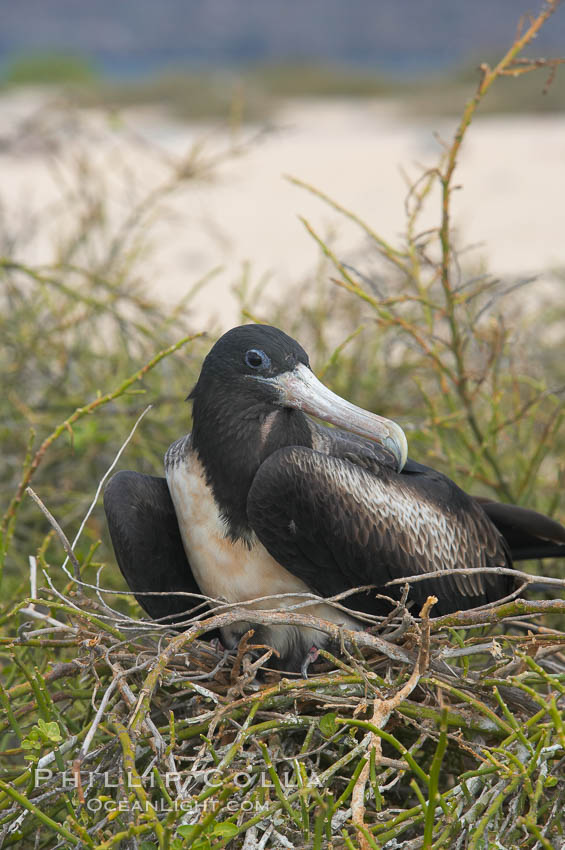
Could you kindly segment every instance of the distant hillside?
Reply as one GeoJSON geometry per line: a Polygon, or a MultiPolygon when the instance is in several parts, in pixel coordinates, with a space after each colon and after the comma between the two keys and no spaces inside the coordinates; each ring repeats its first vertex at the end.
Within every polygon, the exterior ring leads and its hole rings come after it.
{"type": "MultiPolygon", "coordinates": [[[[519,14],[539,9],[540,0],[474,0],[468,3],[451,0],[257,0],[98,0],[88,3],[73,0],[0,0],[0,63],[21,52],[64,48],[91,55],[107,74],[136,74],[181,64],[231,64],[298,59],[372,66],[392,73],[439,69],[490,53],[511,42],[519,14]]],[[[562,51],[565,40],[565,7],[559,9],[534,45],[539,53],[562,51]]]]}

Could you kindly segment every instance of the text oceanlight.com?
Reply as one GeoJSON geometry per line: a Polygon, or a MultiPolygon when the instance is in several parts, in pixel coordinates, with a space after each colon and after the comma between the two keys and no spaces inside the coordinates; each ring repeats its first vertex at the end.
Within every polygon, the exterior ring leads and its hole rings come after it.
{"type": "MultiPolygon", "coordinates": [[[[107,813],[112,812],[146,812],[150,811],[160,813],[179,811],[191,814],[215,810],[218,803],[214,800],[206,800],[202,802],[198,802],[191,799],[176,799],[169,801],[163,799],[153,802],[146,800],[142,801],[125,799],[117,800],[100,797],[94,797],[85,802],[86,808],[92,812],[103,811],[107,813]]],[[[258,812],[267,811],[272,803],[269,802],[228,800],[224,807],[230,812],[258,812]]]]}

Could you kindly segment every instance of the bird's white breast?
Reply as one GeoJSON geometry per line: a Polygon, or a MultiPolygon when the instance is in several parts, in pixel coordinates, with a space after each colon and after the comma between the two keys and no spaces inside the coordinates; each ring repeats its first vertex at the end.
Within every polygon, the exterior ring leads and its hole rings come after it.
{"type": "MultiPolygon", "coordinates": [[[[235,603],[283,593],[312,593],[307,585],[279,564],[267,551],[257,538],[253,539],[250,548],[243,540],[233,541],[227,536],[227,526],[221,515],[197,454],[185,444],[187,450],[182,452],[177,449],[178,444],[174,444],[166,458],[166,477],[176,513],[185,550],[195,578],[203,594],[214,599],[235,603]]],[[[358,621],[324,603],[314,603],[301,611],[353,628],[358,628],[358,621]]],[[[301,601],[301,596],[275,600],[261,600],[250,606],[264,609],[287,607],[301,601]]]]}

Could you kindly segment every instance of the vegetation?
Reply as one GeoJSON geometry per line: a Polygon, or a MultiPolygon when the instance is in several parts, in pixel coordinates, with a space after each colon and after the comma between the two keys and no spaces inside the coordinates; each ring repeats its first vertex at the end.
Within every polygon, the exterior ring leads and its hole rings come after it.
{"type": "Polygon", "coordinates": [[[64,52],[35,52],[30,54],[24,54],[15,58],[10,62],[3,75],[5,82],[12,85],[58,85],[64,84],[81,85],[93,83],[97,77],[93,64],[81,56],[64,52]]]}
{"type": "MultiPolygon", "coordinates": [[[[25,234],[4,239],[0,323],[4,396],[0,419],[5,461],[2,467],[2,601],[0,609],[0,764],[0,847],[37,848],[260,848],[553,848],[565,843],[565,682],[563,582],[555,564],[543,564],[547,592],[541,599],[513,597],[476,611],[435,618],[432,597],[421,612],[399,610],[362,633],[333,634],[335,646],[307,680],[255,673],[268,656],[250,655],[251,633],[234,656],[201,638],[205,630],[241,619],[243,612],[215,604],[211,614],[195,611],[182,635],[145,620],[117,576],[96,490],[123,447],[125,466],[158,472],[163,451],[183,427],[177,401],[187,395],[209,343],[192,324],[189,297],[167,313],[142,292],[144,249],[155,213],[179,186],[210,169],[199,148],[181,163],[172,162],[160,188],[129,203],[125,218],[117,224],[103,183],[79,161],[77,189],[67,194],[77,224],[57,246],[56,259],[48,268],[25,264],[25,234]],[[149,401],[155,406],[127,439],[149,401]]],[[[381,410],[407,427],[412,455],[442,469],[467,490],[527,505],[564,518],[563,364],[554,340],[564,313],[521,312],[512,295],[529,281],[496,281],[465,266],[450,233],[451,196],[459,149],[477,108],[504,75],[538,69],[538,63],[521,64],[520,55],[556,5],[549,2],[497,64],[482,69],[479,85],[441,162],[409,190],[405,239],[393,246],[315,187],[298,184],[358,224],[364,243],[357,268],[347,267],[308,222],[303,222],[322,250],[321,278],[333,278],[264,315],[260,300],[242,284],[242,318],[267,319],[297,336],[313,354],[314,367],[334,389],[366,407],[381,410]],[[441,204],[437,229],[420,233],[419,213],[439,189],[441,204]]],[[[301,609],[254,614],[258,621],[308,622],[310,616],[301,609]]]]}
{"type": "MultiPolygon", "coordinates": [[[[263,122],[273,119],[281,105],[288,98],[349,98],[392,99],[404,113],[416,116],[459,116],[461,103],[473,94],[479,61],[451,71],[397,77],[377,71],[321,64],[272,64],[220,69],[174,67],[156,74],[129,79],[106,78],[99,74],[88,60],[65,54],[32,54],[19,57],[7,68],[0,83],[7,85],[64,85],[67,97],[79,108],[92,107],[116,110],[132,107],[147,106],[166,110],[181,120],[202,121],[223,119],[227,115],[248,121],[263,122]]],[[[558,72],[557,65],[544,64],[545,73],[523,77],[520,72],[500,79],[493,94],[481,104],[481,111],[492,114],[533,112],[538,113],[561,112],[565,96],[565,75],[558,72]]]]}

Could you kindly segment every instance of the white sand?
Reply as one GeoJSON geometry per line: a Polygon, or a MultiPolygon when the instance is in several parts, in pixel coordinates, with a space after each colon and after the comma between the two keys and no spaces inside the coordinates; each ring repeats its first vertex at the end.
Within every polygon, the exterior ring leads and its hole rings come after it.
{"type": "MultiPolygon", "coordinates": [[[[175,302],[206,272],[220,264],[224,270],[195,298],[195,326],[209,325],[212,316],[225,328],[238,321],[237,302],[231,290],[246,262],[250,263],[252,282],[269,273],[268,295],[275,296],[313,272],[319,259],[318,248],[297,217],[303,214],[324,237],[334,231],[340,258],[361,245],[360,232],[316,198],[286,182],[285,173],[306,180],[366,220],[375,231],[395,244],[404,227],[405,171],[415,178],[421,165],[436,165],[441,148],[433,133],[450,140],[455,122],[408,120],[394,104],[362,101],[290,102],[277,118],[277,130],[256,142],[243,154],[220,165],[211,181],[191,181],[167,203],[152,231],[152,249],[141,271],[152,292],[175,302]]],[[[527,276],[565,265],[565,116],[525,116],[476,118],[462,149],[456,182],[463,187],[454,196],[453,213],[462,244],[479,244],[472,257],[498,276],[527,276]]],[[[44,157],[22,147],[21,155],[0,154],[0,192],[5,220],[15,230],[25,210],[49,211],[49,216],[20,259],[50,261],[53,257],[53,235],[61,228],[61,187],[67,179],[73,185],[78,147],[73,143],[57,158],[59,168],[56,180],[44,157]]],[[[100,134],[100,117],[90,141],[82,141],[80,149],[99,164],[110,192],[115,192],[115,221],[127,215],[136,191],[124,190],[123,167],[131,169],[139,191],[146,190],[163,178],[164,169],[121,131],[100,134]]],[[[225,147],[229,140],[208,128],[179,125],[153,113],[130,113],[128,123],[137,133],[170,154],[183,155],[196,140],[206,137],[209,152],[225,147]]],[[[4,97],[0,103],[0,134],[6,134],[33,105],[33,94],[4,97]]],[[[439,224],[439,197],[434,195],[421,222],[421,229],[439,224]]],[[[246,128],[240,139],[253,134],[246,128]]]]}

